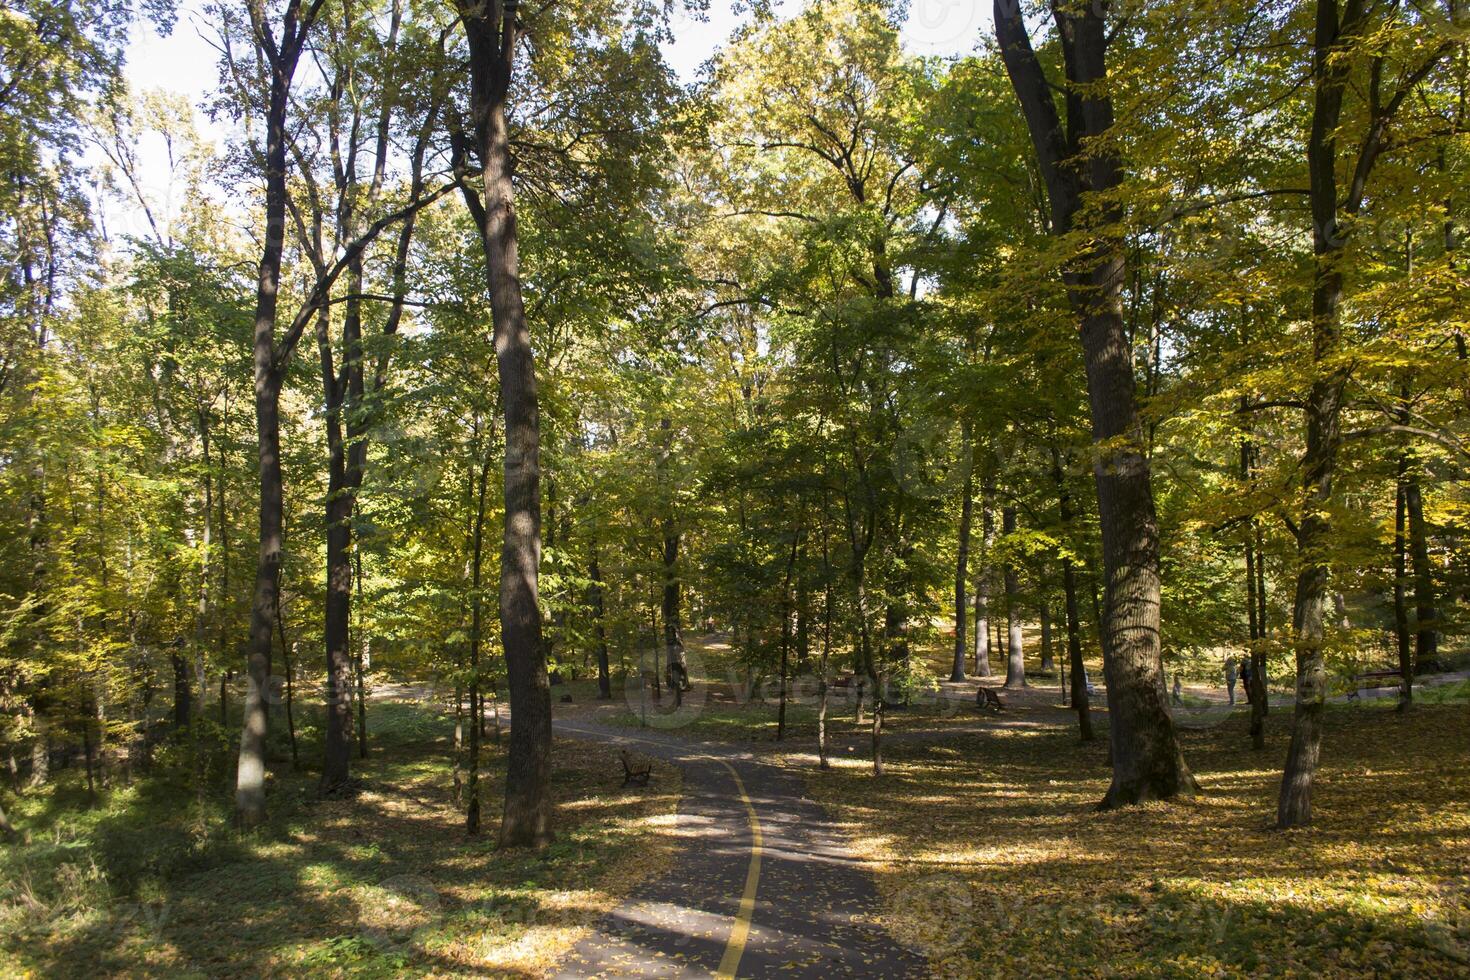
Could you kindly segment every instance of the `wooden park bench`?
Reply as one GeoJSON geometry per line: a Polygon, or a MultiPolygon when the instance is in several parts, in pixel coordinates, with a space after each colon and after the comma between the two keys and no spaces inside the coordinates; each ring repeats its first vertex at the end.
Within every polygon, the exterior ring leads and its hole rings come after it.
{"type": "Polygon", "coordinates": [[[999,696],[993,689],[982,686],[977,688],[976,699],[976,706],[981,710],[999,712],[1004,710],[1004,705],[999,696]]]}
{"type": "MultiPolygon", "coordinates": [[[[1402,677],[1401,671],[1397,669],[1371,671],[1358,674],[1354,676],[1354,682],[1377,681],[1392,678],[1397,679],[1402,677]]],[[[1360,695],[1356,687],[1347,694],[1348,700],[1356,700],[1360,695]]],[[[1373,683],[1366,685],[1374,688],[1388,685],[1373,683]]]]}
{"type": "Polygon", "coordinates": [[[623,748],[620,752],[620,757],[624,773],[623,788],[630,784],[641,787],[647,786],[651,776],[651,763],[640,768],[635,767],[627,750],[623,748]]]}

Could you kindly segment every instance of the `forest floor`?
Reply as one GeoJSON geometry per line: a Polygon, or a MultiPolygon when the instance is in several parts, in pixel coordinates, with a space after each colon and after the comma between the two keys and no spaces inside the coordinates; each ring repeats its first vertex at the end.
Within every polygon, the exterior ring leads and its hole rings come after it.
{"type": "MultiPolygon", "coordinates": [[[[1103,691],[1094,699],[1099,740],[1083,745],[1053,677],[1003,695],[1007,711],[996,716],[930,699],[888,714],[884,777],[871,777],[869,726],[854,724],[851,702],[834,704],[829,729],[833,770],[817,770],[810,705],[788,705],[787,740],[774,743],[776,706],[767,692],[753,696],[734,677],[709,685],[704,703],[675,711],[667,693],[644,717],[638,692],[598,703],[594,687],[566,686],[574,701],[556,706],[562,725],[607,724],[642,737],[678,739],[705,752],[743,746],[752,757],[806,773],[805,789],[841,827],[850,852],[873,873],[882,900],[877,916],[901,944],[926,956],[932,973],[943,976],[1051,974],[1177,976],[1369,975],[1464,976],[1470,964],[1470,684],[1459,672],[1425,680],[1411,713],[1396,713],[1391,698],[1334,699],[1329,705],[1311,829],[1283,833],[1271,829],[1292,712],[1274,696],[1264,753],[1250,749],[1247,704],[1226,705],[1223,688],[1195,679],[1175,711],[1185,754],[1203,789],[1193,800],[1098,813],[1109,780],[1103,691]]],[[[720,668],[718,641],[697,646],[703,658],[720,668]]]]}
{"type": "MultiPolygon", "coordinates": [[[[209,754],[208,793],[198,795],[187,745],[160,746],[150,776],[106,790],[90,808],[76,768],[61,770],[51,790],[23,795],[11,813],[27,842],[0,849],[0,976],[211,976],[586,975],[591,972],[709,975],[740,945],[740,975],[885,973],[1144,975],[1406,974],[1456,977],[1470,970],[1470,681],[1425,688],[1413,712],[1397,714],[1388,700],[1330,704],[1312,828],[1284,834],[1270,830],[1290,711],[1272,709],[1265,754],[1250,750],[1245,710],[1192,709],[1213,697],[1207,685],[1187,686],[1180,737],[1204,792],[1191,801],[1096,813],[1107,785],[1105,712],[1098,712],[1099,742],[1082,745],[1053,685],[1006,693],[1005,713],[981,716],[968,702],[974,687],[889,713],[885,776],[872,778],[867,727],[854,724],[851,703],[833,703],[831,771],[817,770],[809,706],[791,706],[789,740],[774,744],[774,703],[742,694],[733,679],[679,715],[668,696],[642,731],[636,687],[598,703],[592,681],[557,685],[555,765],[558,841],[540,854],[494,850],[505,757],[490,741],[483,778],[486,836],[468,839],[451,793],[447,718],[419,700],[419,686],[383,684],[370,711],[372,749],[355,799],[316,800],[314,772],[275,767],[269,825],[244,839],[228,829],[228,744],[209,754]],[[620,744],[657,760],[650,789],[621,789],[620,744]]],[[[723,669],[716,640],[701,653],[723,669]]]]}
{"type": "Polygon", "coordinates": [[[482,788],[485,834],[469,839],[452,798],[447,719],[422,704],[385,702],[372,705],[369,759],[354,763],[362,788],[354,799],[316,800],[316,774],[278,765],[272,779],[270,820],[263,830],[243,838],[228,830],[228,787],[216,779],[202,806],[167,748],[161,749],[151,776],[109,790],[89,809],[76,769],[62,770],[53,789],[21,796],[11,817],[29,842],[0,848],[0,976],[253,976],[545,975],[635,884],[668,868],[673,858],[669,829],[681,790],[680,770],[664,766],[649,789],[620,790],[620,765],[612,748],[557,738],[554,751],[557,841],[540,853],[496,851],[494,844],[504,778],[504,755],[493,742],[486,746],[482,788]]]}
{"type": "Polygon", "coordinates": [[[897,739],[886,751],[886,775],[875,781],[865,759],[839,756],[832,772],[809,770],[808,789],[845,826],[852,846],[875,873],[889,931],[928,956],[934,973],[943,976],[1069,974],[1096,976],[1402,975],[1460,977],[1470,970],[1470,708],[1464,690],[1401,716],[1388,703],[1329,706],[1311,828],[1285,833],[1271,830],[1290,713],[1271,712],[1266,753],[1251,751],[1245,716],[1233,715],[1214,727],[1181,731],[1184,753],[1204,789],[1195,800],[1099,813],[1094,807],[1109,785],[1105,738],[1083,746],[1071,728],[994,727],[938,739],[897,739]]]}

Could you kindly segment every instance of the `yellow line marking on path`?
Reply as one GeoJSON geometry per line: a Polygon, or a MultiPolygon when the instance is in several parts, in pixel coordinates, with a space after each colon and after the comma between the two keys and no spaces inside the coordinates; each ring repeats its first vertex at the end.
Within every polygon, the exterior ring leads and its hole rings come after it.
{"type": "MultiPolygon", "coordinates": [[[[751,835],[751,854],[744,889],[722,958],[715,974],[716,980],[733,980],[749,936],[760,875],[761,857],[763,852],[761,827],[756,811],[737,770],[725,760],[713,758],[729,772],[734,781],[741,800],[747,812],[751,835]]],[[[657,742],[635,736],[618,734],[610,737],[615,741],[628,741],[667,747],[666,743],[657,742]]],[[[583,734],[594,734],[583,729],[583,734]]]]}
{"type": "Polygon", "coordinates": [[[716,973],[717,980],[733,980],[747,941],[752,921],[756,895],[759,881],[762,847],[762,838],[760,825],[756,811],[735,768],[723,760],[718,760],[729,772],[734,780],[741,799],[747,811],[751,835],[751,855],[744,890],[735,919],[732,925],[725,951],[716,973]]]}

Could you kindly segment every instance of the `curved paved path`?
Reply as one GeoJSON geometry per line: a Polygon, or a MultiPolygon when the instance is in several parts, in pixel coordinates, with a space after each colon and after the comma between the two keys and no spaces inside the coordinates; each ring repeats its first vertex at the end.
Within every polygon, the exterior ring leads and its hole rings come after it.
{"type": "Polygon", "coordinates": [[[869,875],[848,853],[821,807],[805,797],[801,775],[729,747],[687,741],[655,732],[630,732],[577,721],[555,721],[557,734],[627,745],[634,752],[684,768],[684,794],[679,807],[680,851],[673,869],[641,887],[568,956],[558,975],[566,977],[902,977],[923,975],[923,959],[896,944],[877,923],[877,898],[869,875]]]}

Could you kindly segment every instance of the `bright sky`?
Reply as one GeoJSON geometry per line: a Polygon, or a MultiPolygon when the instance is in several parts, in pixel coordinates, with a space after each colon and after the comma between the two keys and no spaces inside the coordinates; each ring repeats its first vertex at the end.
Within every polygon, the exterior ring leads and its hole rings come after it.
{"type": "MultiPolygon", "coordinates": [[[[135,89],[161,88],[178,92],[197,100],[215,81],[215,51],[201,38],[213,32],[201,13],[199,0],[182,0],[178,24],[170,37],[161,38],[147,30],[141,31],[129,47],[127,72],[135,89]]],[[[973,51],[982,30],[989,30],[989,4],[982,0],[911,0],[909,16],[902,35],[906,48],[916,54],[951,55],[973,51]]],[[[676,14],[674,43],[666,48],[666,56],[684,80],[693,81],[700,64],[710,57],[740,23],[741,18],[732,13],[730,0],[712,0],[708,21],[700,22],[676,14]]],[[[777,3],[778,9],[796,10],[797,2],[777,3]]]]}
{"type": "MultiPolygon", "coordinates": [[[[178,21],[170,37],[160,37],[146,28],[137,32],[128,49],[126,71],[134,91],[161,89],[180,94],[197,107],[217,81],[216,52],[205,39],[215,35],[201,8],[201,0],[180,0],[178,21]]],[[[984,0],[910,0],[909,15],[901,36],[905,48],[913,54],[945,56],[972,52],[990,23],[990,4],[984,0]]],[[[685,82],[695,81],[699,68],[728,38],[743,18],[733,13],[731,0],[711,0],[708,20],[698,21],[677,14],[673,25],[674,41],[665,48],[666,57],[685,82]]],[[[146,141],[139,147],[145,190],[163,214],[171,213],[178,204],[168,183],[161,145],[146,141]]],[[[109,226],[116,233],[146,234],[139,211],[115,201],[104,206],[109,226]]],[[[196,112],[196,122],[203,134],[219,142],[224,132],[196,112]]],[[[776,8],[788,12],[799,8],[801,0],[778,0],[776,8]]]]}

